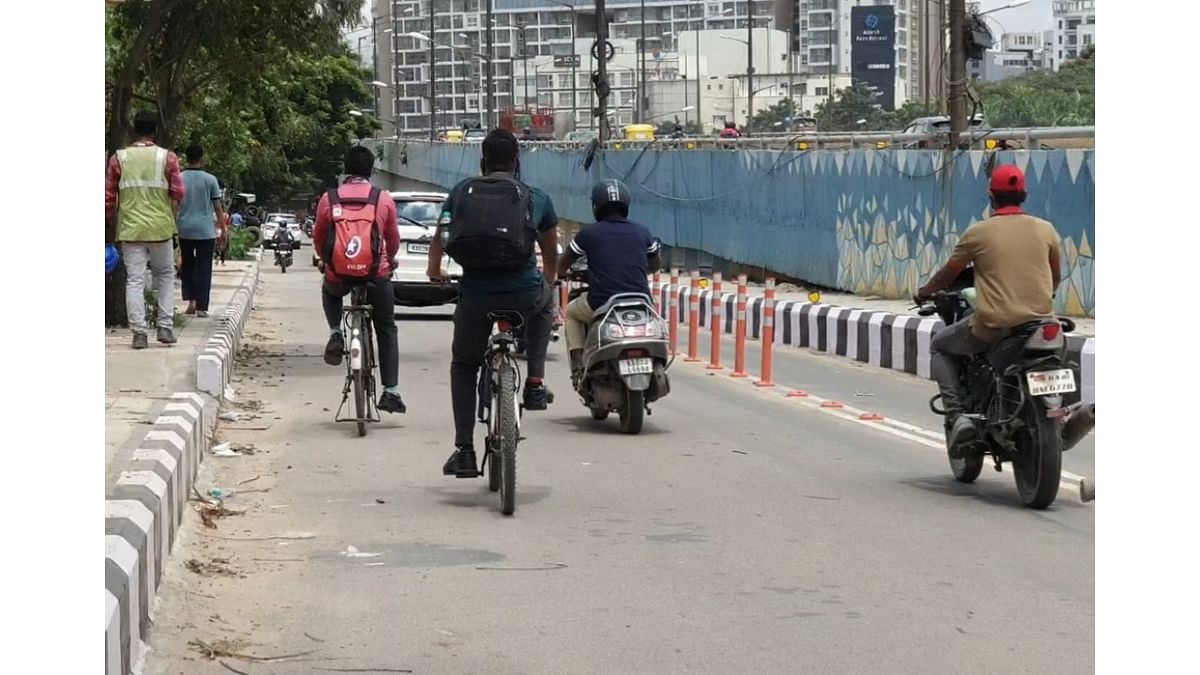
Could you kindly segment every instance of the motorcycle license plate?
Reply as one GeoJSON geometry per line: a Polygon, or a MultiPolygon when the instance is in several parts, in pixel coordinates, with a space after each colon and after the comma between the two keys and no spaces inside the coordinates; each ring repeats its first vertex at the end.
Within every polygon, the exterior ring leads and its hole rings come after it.
{"type": "Polygon", "coordinates": [[[429,251],[429,245],[424,243],[409,243],[407,246],[407,252],[411,254],[427,254],[429,251]]]}
{"type": "Polygon", "coordinates": [[[1026,376],[1030,394],[1034,396],[1043,396],[1074,392],[1077,391],[1073,369],[1061,369],[1048,371],[1029,372],[1026,376]]]}
{"type": "Polygon", "coordinates": [[[635,359],[628,359],[619,361],[619,371],[622,376],[641,374],[649,374],[653,372],[653,363],[651,358],[637,358],[635,359]]]}

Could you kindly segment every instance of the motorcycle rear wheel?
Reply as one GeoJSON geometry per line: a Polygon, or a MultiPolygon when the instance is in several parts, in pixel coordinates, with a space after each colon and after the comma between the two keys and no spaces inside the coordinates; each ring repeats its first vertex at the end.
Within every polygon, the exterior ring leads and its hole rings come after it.
{"type": "Polygon", "coordinates": [[[1058,421],[1046,416],[1045,408],[1038,401],[1027,399],[1021,413],[1021,421],[1025,424],[1015,434],[1014,440],[1017,450],[1016,456],[1012,462],[1015,482],[1022,502],[1027,507],[1040,510],[1049,507],[1055,500],[1060,486],[1062,453],[1058,421]]]}
{"type": "Polygon", "coordinates": [[[948,457],[949,462],[953,476],[957,481],[968,484],[975,482],[981,473],[984,461],[984,456],[980,455],[973,455],[959,459],[948,457]]]}

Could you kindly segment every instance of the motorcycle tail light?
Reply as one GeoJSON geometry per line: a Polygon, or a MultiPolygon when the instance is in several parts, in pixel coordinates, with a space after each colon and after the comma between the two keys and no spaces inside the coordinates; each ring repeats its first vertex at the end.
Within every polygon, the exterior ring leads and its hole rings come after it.
{"type": "Polygon", "coordinates": [[[507,321],[502,320],[497,322],[497,326],[499,331],[505,333],[509,332],[511,328],[511,324],[507,321]]]}
{"type": "Polygon", "coordinates": [[[1042,326],[1042,338],[1048,341],[1056,339],[1059,335],[1061,331],[1061,325],[1058,323],[1049,324],[1049,323],[1042,326]]]}

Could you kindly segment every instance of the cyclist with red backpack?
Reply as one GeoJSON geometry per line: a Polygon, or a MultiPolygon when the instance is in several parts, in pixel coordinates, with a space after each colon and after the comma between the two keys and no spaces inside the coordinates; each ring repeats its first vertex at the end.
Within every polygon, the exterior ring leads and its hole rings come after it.
{"type": "Polygon", "coordinates": [[[400,239],[396,207],[389,193],[371,185],[369,181],[375,158],[369,148],[354,145],[346,154],[345,169],[348,176],[340,187],[328,191],[319,201],[313,232],[313,244],[320,247],[324,270],[322,289],[322,305],[331,334],[324,353],[324,362],[335,366],[340,365],[345,351],[345,341],[342,331],[342,302],[353,284],[367,284],[372,305],[372,319],[377,337],[381,380],[385,388],[378,403],[379,410],[391,413],[406,413],[406,408],[400,396],[398,384],[399,356],[391,281],[392,261],[399,251],[400,239]]]}
{"type": "Polygon", "coordinates": [[[479,475],[473,442],[478,378],[492,329],[489,312],[507,310],[521,313],[525,321],[527,377],[523,390],[525,410],[545,410],[553,397],[544,385],[545,361],[555,312],[550,285],[558,268],[557,217],[552,202],[546,194],[519,181],[519,143],[511,132],[496,128],[482,142],[481,176],[465,179],[450,191],[430,247],[427,274],[432,281],[447,281],[442,268],[442,255],[449,254],[463,269],[454,321],[451,369],[451,393],[455,430],[455,450],[443,467],[443,474],[469,479],[479,475]],[[545,278],[538,269],[534,254],[535,240],[540,247],[545,278]]]}

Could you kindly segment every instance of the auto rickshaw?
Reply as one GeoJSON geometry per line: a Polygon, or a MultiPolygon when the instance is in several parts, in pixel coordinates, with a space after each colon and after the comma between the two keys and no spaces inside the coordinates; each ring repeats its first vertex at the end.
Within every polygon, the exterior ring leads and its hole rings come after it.
{"type": "Polygon", "coordinates": [[[631,124],[624,127],[624,138],[627,140],[639,140],[646,141],[655,139],[655,126],[648,124],[631,124]]]}

